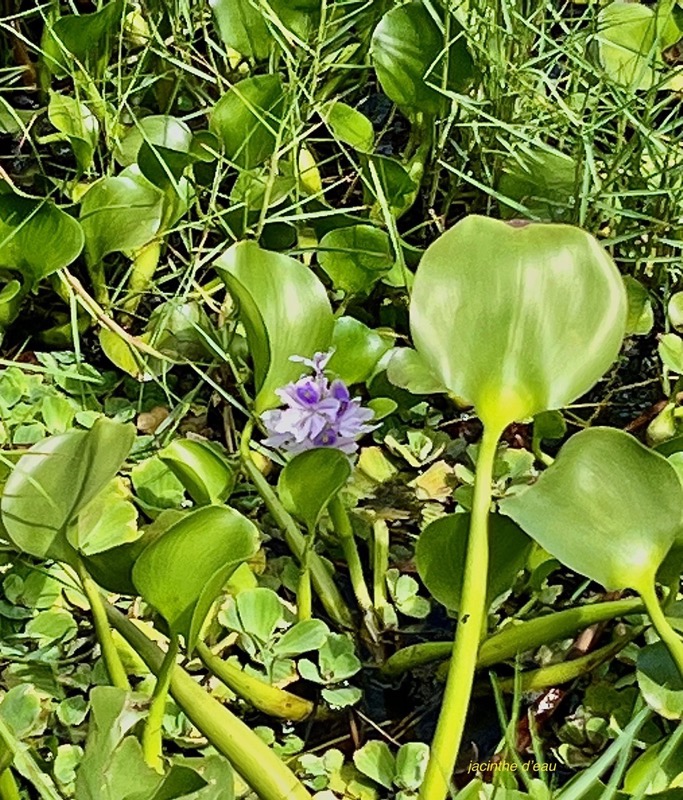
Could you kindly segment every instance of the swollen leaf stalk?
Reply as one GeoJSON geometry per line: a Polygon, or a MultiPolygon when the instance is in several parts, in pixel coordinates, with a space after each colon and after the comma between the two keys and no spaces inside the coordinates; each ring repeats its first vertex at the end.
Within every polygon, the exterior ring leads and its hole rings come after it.
{"type": "Polygon", "coordinates": [[[425,776],[418,800],[445,800],[449,793],[452,775],[461,743],[471,696],[479,648],[486,618],[486,602],[489,554],[488,537],[488,521],[491,503],[491,488],[494,464],[500,429],[485,427],[478,453],[470,527],[458,623],[444,696],[425,776]]]}

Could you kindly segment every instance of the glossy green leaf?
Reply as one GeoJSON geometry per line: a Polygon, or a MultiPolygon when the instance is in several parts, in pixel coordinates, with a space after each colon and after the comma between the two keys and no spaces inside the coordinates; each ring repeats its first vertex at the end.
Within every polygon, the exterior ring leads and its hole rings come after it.
{"type": "Polygon", "coordinates": [[[320,620],[314,619],[310,619],[297,622],[279,638],[272,648],[272,653],[279,658],[292,658],[311,651],[316,650],[323,646],[329,634],[329,630],[326,624],[320,620]]]}
{"type": "Polygon", "coordinates": [[[431,370],[453,394],[472,402],[483,423],[499,430],[515,420],[521,420],[548,409],[561,408],[589,389],[616,359],[624,335],[626,318],[626,293],[617,267],[593,237],[578,228],[552,224],[513,224],[474,215],[465,218],[436,240],[426,251],[416,273],[410,309],[411,328],[416,348],[431,370]]]}
{"type": "Polygon", "coordinates": [[[392,787],[396,769],[396,761],[388,745],[383,740],[371,740],[354,753],[353,760],[355,765],[359,771],[376,782],[388,789],[392,787]]]}
{"type": "Polygon", "coordinates": [[[137,591],[132,579],[132,571],[138,557],[144,549],[161,536],[174,524],[184,517],[187,512],[174,509],[168,509],[161,512],[157,518],[141,532],[140,537],[128,543],[121,544],[103,552],[83,557],[88,572],[99,586],[108,591],[126,595],[136,595],[137,591]]]}
{"type": "Polygon", "coordinates": [[[48,107],[48,117],[53,126],[68,139],[73,149],[79,169],[84,171],[90,168],[93,162],[93,157],[99,136],[99,124],[96,117],[86,104],[72,97],[54,92],[50,95],[48,107]]]}
{"type": "Polygon", "coordinates": [[[661,336],[658,347],[658,351],[664,365],[674,372],[683,375],[683,338],[675,333],[668,333],[661,336]]]}
{"type": "Polygon", "coordinates": [[[600,60],[605,71],[614,82],[631,90],[648,89],[662,81],[661,72],[665,65],[662,56],[662,51],[676,43],[682,36],[676,23],[670,6],[667,10],[660,8],[654,9],[644,4],[618,0],[604,7],[598,15],[598,32],[596,37],[599,45],[600,60]]]}
{"type": "Polygon", "coordinates": [[[183,485],[197,505],[221,504],[227,500],[233,489],[235,482],[235,470],[227,459],[227,453],[214,442],[191,439],[176,439],[159,453],[159,457],[170,469],[183,485]]]}
{"type": "Polygon", "coordinates": [[[596,581],[609,589],[633,588],[638,591],[651,586],[658,569],[682,529],[683,489],[675,471],[664,457],[646,448],[630,435],[616,429],[592,428],[575,435],[564,445],[557,459],[540,477],[536,483],[519,494],[502,500],[499,507],[546,550],[569,568],[596,581]]]}
{"type": "Polygon", "coordinates": [[[273,40],[262,12],[258,7],[253,6],[250,0],[209,0],[222,41],[226,46],[246,57],[259,60],[267,58],[273,47],[273,40]]]}
{"type": "Polygon", "coordinates": [[[384,338],[355,318],[344,316],[335,320],[332,342],[334,353],[328,365],[329,371],[340,378],[348,385],[363,382],[370,378],[382,356],[389,350],[390,346],[384,338]]]}
{"type": "Polygon", "coordinates": [[[649,293],[645,286],[629,275],[623,277],[627,293],[628,308],[626,328],[627,335],[646,335],[651,331],[654,324],[654,313],[649,293]]]}
{"type": "Polygon", "coordinates": [[[463,91],[473,76],[473,62],[465,42],[462,26],[453,15],[450,21],[449,42],[445,43],[442,23],[435,20],[421,1],[407,3],[391,10],[385,14],[373,33],[371,49],[372,60],[382,88],[388,97],[398,105],[413,110],[433,114],[442,113],[448,106],[447,99],[434,86],[453,91],[463,91]]]}
{"type": "Polygon", "coordinates": [[[81,206],[80,219],[86,239],[86,250],[91,263],[98,263],[107,253],[133,250],[141,247],[154,239],[161,226],[164,209],[164,194],[133,168],[128,168],[116,177],[105,177],[94,183],[84,196],[81,206]]]}
{"type": "Polygon", "coordinates": [[[676,292],[671,296],[667,305],[667,313],[672,326],[679,332],[683,332],[683,292],[676,292]]]}
{"type": "Polygon", "coordinates": [[[419,189],[419,182],[398,159],[378,154],[369,155],[360,153],[360,158],[364,179],[363,185],[365,202],[372,205],[371,213],[372,219],[383,220],[382,206],[385,201],[392,215],[398,218],[408,210],[414,203],[419,189]]]}
{"type": "MultiPolygon", "coordinates": [[[[646,795],[657,794],[666,790],[683,771],[683,749],[679,746],[672,750],[668,748],[668,741],[666,738],[649,747],[633,761],[624,778],[623,788],[630,797],[638,796],[640,791],[644,790],[646,795]],[[663,758],[665,748],[668,749],[668,758],[663,758]]],[[[680,730],[671,735],[680,743],[680,730]]]]}
{"type": "Polygon", "coordinates": [[[239,565],[253,556],[258,549],[259,535],[255,525],[240,513],[228,507],[210,506],[190,513],[171,527],[166,533],[146,548],[139,557],[133,569],[133,580],[139,592],[166,620],[173,632],[184,636],[188,653],[193,651],[201,627],[212,604],[223,588],[228,578],[239,565]]]}
{"type": "Polygon", "coordinates": [[[303,372],[302,364],[290,361],[291,356],[312,357],[315,352],[328,350],[332,337],[334,319],[325,288],[312,271],[300,262],[281,254],[263,250],[254,242],[236,243],[214,264],[239,306],[240,318],[246,330],[250,353],[253,360],[256,386],[256,410],[260,412],[280,405],[280,399],[273,392],[293,380],[297,380],[303,372]]]}
{"type": "Polygon", "coordinates": [[[94,497],[80,512],[77,520],[67,531],[67,538],[71,545],[83,555],[94,555],[134,541],[142,535],[137,526],[137,510],[130,500],[130,495],[121,479],[116,479],[94,497]]]}
{"type": "Polygon", "coordinates": [[[423,742],[408,742],[400,747],[396,757],[396,775],[394,781],[397,787],[411,791],[417,791],[422,783],[429,756],[429,746],[423,742]]]}
{"type": "MultiPolygon", "coordinates": [[[[470,513],[458,513],[442,517],[430,523],[419,536],[416,549],[416,565],[421,579],[433,597],[449,609],[458,611],[460,604],[470,518],[470,513]]],[[[487,601],[488,607],[495,598],[510,589],[515,578],[524,565],[531,546],[531,540],[516,524],[498,514],[490,514],[489,520],[490,566],[488,576],[487,601]]]]}
{"type": "Polygon", "coordinates": [[[135,437],[135,430],[132,425],[119,423],[100,417],[88,431],[75,431],[50,437],[34,445],[20,458],[6,483],[0,503],[3,523],[9,536],[17,548],[37,557],[71,561],[76,553],[65,537],[67,528],[79,514],[113,479],[128,455],[135,437]]]}
{"type": "Polygon", "coordinates": [[[84,65],[95,61],[106,62],[116,33],[119,28],[125,4],[123,0],[113,0],[102,7],[99,11],[88,14],[68,14],[58,19],[46,29],[43,46],[48,67],[52,70],[69,74],[73,72],[73,55],[84,65]]]}
{"type": "Polygon", "coordinates": [[[0,266],[20,272],[27,280],[31,286],[74,261],[82,250],[84,241],[83,232],[79,222],[49,201],[34,201],[10,193],[0,194],[0,266]]]}
{"type": "Polygon", "coordinates": [[[242,80],[233,86],[216,104],[211,115],[210,128],[218,137],[222,143],[229,158],[244,169],[252,169],[267,159],[274,151],[278,132],[281,124],[284,111],[284,91],[279,75],[261,75],[242,80]]]}
{"type": "Polygon", "coordinates": [[[122,166],[127,167],[137,163],[140,149],[144,143],[157,147],[162,147],[181,152],[187,152],[191,149],[193,134],[187,124],[174,117],[166,115],[150,115],[139,120],[127,131],[114,150],[114,155],[116,159],[122,166]]]}
{"type": "Polygon", "coordinates": [[[285,508],[304,522],[309,530],[313,530],[328,504],[344,486],[350,477],[352,469],[349,457],[337,449],[321,447],[304,452],[293,457],[282,470],[278,483],[278,493],[285,508]]]}
{"type": "Polygon", "coordinates": [[[448,390],[432,371],[426,360],[415,350],[411,348],[397,348],[392,351],[387,370],[388,379],[394,385],[415,394],[428,394],[443,393],[448,390]]]}
{"type": "Polygon", "coordinates": [[[637,674],[638,685],[645,700],[651,708],[666,719],[683,719],[683,678],[667,647],[660,641],[646,646],[639,651],[637,661],[637,674]]]}
{"type": "Polygon", "coordinates": [[[390,270],[394,262],[389,236],[383,231],[370,225],[356,225],[331,231],[325,235],[320,243],[318,258],[320,265],[331,280],[334,287],[348,294],[367,293],[379,279],[390,270]]]}
{"type": "Polygon", "coordinates": [[[24,294],[21,283],[14,279],[9,279],[2,287],[0,291],[0,339],[2,334],[2,330],[11,324],[18,316],[24,294]]]}
{"type": "Polygon", "coordinates": [[[518,217],[521,209],[524,215],[540,221],[571,222],[574,214],[573,208],[577,189],[577,164],[573,158],[556,150],[536,148],[516,154],[505,161],[498,188],[500,194],[514,203],[506,203],[504,199],[500,200],[502,217],[507,219],[518,217]]]}
{"type": "Polygon", "coordinates": [[[363,113],[341,101],[334,100],[325,104],[320,112],[322,117],[336,139],[341,142],[357,150],[365,152],[371,152],[374,144],[374,131],[372,123],[363,113]]]}

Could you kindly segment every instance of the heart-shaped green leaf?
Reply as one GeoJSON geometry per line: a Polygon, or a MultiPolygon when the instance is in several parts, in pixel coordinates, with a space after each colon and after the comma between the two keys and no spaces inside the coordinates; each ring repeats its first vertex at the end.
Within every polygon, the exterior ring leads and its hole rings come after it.
{"type": "Polygon", "coordinates": [[[516,495],[501,501],[500,508],[547,551],[571,569],[596,581],[609,589],[632,588],[640,592],[649,592],[657,570],[671,548],[682,527],[683,489],[674,469],[664,457],[646,448],[630,435],[616,429],[595,428],[586,430],[570,438],[555,461],[532,486],[516,495]]]}
{"type": "Polygon", "coordinates": [[[333,331],[334,319],[325,288],[312,271],[300,262],[281,254],[261,249],[255,242],[244,241],[234,245],[214,264],[239,306],[240,318],[246,330],[250,352],[254,365],[256,392],[256,410],[260,412],[281,404],[274,390],[300,377],[302,370],[301,364],[289,360],[294,355],[312,357],[315,352],[329,349],[333,331]]]}
{"type": "Polygon", "coordinates": [[[473,215],[464,219],[436,240],[426,251],[416,273],[410,309],[411,329],[417,350],[433,372],[452,393],[473,403],[484,424],[500,431],[513,421],[528,418],[543,410],[562,407],[591,388],[616,358],[624,335],[626,318],[626,295],[621,277],[614,263],[593,237],[578,228],[563,225],[525,223],[518,225],[473,215]]]}
{"type": "Polygon", "coordinates": [[[226,455],[215,443],[189,439],[176,439],[159,453],[159,457],[181,482],[197,505],[223,504],[231,494],[235,481],[235,471],[227,460],[226,455]]]}
{"type": "Polygon", "coordinates": [[[637,678],[639,687],[647,704],[662,716],[668,719],[683,719],[683,677],[665,644],[660,641],[646,646],[639,651],[637,661],[637,678]]]}
{"type": "MultiPolygon", "coordinates": [[[[467,541],[471,515],[467,513],[457,513],[440,518],[430,523],[420,535],[416,549],[416,565],[421,579],[434,598],[451,610],[457,611],[460,607],[461,591],[464,575],[467,541]]],[[[489,521],[490,566],[488,576],[487,603],[489,607],[494,599],[510,588],[518,572],[523,568],[532,543],[528,536],[515,524],[498,514],[490,514],[489,521]]]]}
{"type": "Polygon", "coordinates": [[[460,91],[466,87],[473,75],[473,63],[465,42],[463,29],[455,17],[451,15],[449,37],[446,42],[442,23],[435,20],[421,1],[407,3],[391,10],[385,14],[373,33],[371,51],[374,66],[383,90],[390,99],[402,107],[431,114],[440,114],[447,105],[446,98],[434,86],[453,91],[460,91]]]}
{"type": "Polygon", "coordinates": [[[10,538],[19,549],[40,558],[73,561],[76,552],[66,538],[67,529],[89,502],[111,483],[129,453],[135,437],[135,428],[129,424],[123,424],[104,418],[99,418],[89,431],[73,431],[44,439],[33,446],[19,459],[4,488],[0,505],[3,523],[10,538]]]}
{"type": "Polygon", "coordinates": [[[0,266],[17,271],[24,275],[31,286],[74,261],[82,251],[84,239],[81,227],[77,221],[49,201],[36,201],[20,197],[12,193],[0,193],[0,266]]]}
{"type": "Polygon", "coordinates": [[[80,219],[86,239],[86,251],[91,263],[98,263],[107,253],[133,250],[141,247],[154,239],[161,226],[164,209],[164,194],[143,177],[134,167],[129,167],[116,177],[104,177],[92,185],[85,195],[81,204],[80,219]]]}
{"type": "Polygon", "coordinates": [[[162,536],[146,548],[139,557],[133,569],[133,581],[142,597],[153,606],[166,620],[173,633],[184,635],[187,652],[192,652],[209,609],[234,570],[256,553],[259,545],[258,530],[252,522],[235,510],[227,507],[209,506],[192,512],[176,523],[162,536]]]}
{"type": "Polygon", "coordinates": [[[309,530],[314,529],[322,513],[330,501],[345,485],[352,473],[350,459],[342,452],[333,448],[317,448],[299,454],[290,460],[283,469],[278,482],[278,493],[285,508],[304,522],[309,530]]]}
{"type": "Polygon", "coordinates": [[[247,78],[234,85],[216,104],[211,115],[210,126],[211,131],[216,134],[224,146],[228,157],[243,169],[251,169],[261,164],[274,152],[277,134],[282,121],[284,106],[284,93],[280,76],[271,74],[247,78]]]}
{"type": "Polygon", "coordinates": [[[141,534],[137,525],[137,510],[129,498],[130,494],[120,478],[113,481],[93,498],[81,511],[76,521],[67,531],[67,538],[71,545],[83,555],[93,555],[105,552],[125,544],[129,544],[139,538],[141,534]]]}

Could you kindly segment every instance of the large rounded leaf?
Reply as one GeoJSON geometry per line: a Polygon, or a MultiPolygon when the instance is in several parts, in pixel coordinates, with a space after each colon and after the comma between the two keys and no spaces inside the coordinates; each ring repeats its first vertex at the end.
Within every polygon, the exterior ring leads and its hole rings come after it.
{"type": "Polygon", "coordinates": [[[259,545],[258,530],[252,522],[235,510],[227,507],[210,506],[192,512],[176,523],[161,537],[148,546],[139,557],[133,570],[133,582],[143,598],[153,606],[166,620],[173,632],[184,636],[188,653],[193,650],[202,625],[212,604],[237,566],[255,555],[259,545]]]}
{"type": "Polygon", "coordinates": [[[302,375],[302,364],[290,361],[293,355],[312,357],[316,351],[326,351],[331,343],[334,321],[331,307],[324,287],[312,271],[300,262],[281,254],[261,249],[256,243],[245,241],[233,245],[216,263],[216,267],[239,306],[240,318],[246,330],[251,355],[253,359],[257,394],[255,407],[258,412],[281,404],[274,391],[302,375]]]}
{"type": "Polygon", "coordinates": [[[331,448],[317,448],[299,454],[289,461],[282,471],[278,484],[278,492],[285,508],[291,513],[303,520],[309,530],[313,529],[330,500],[343,488],[351,474],[351,464],[348,456],[338,450],[331,448]]]}
{"type": "Polygon", "coordinates": [[[630,435],[615,429],[592,428],[573,436],[564,446],[555,462],[542,474],[537,483],[515,496],[501,501],[500,508],[545,549],[569,568],[600,583],[608,589],[629,588],[648,591],[661,564],[682,528],[683,489],[674,469],[664,457],[646,448],[630,435]]]}
{"type": "Polygon", "coordinates": [[[72,561],[76,553],[66,537],[67,528],[84,508],[113,480],[131,449],[135,436],[134,426],[102,418],[97,420],[89,431],[74,431],[47,438],[31,447],[18,461],[5,486],[0,504],[3,525],[14,544],[21,550],[37,557],[72,561]]]}
{"type": "Polygon", "coordinates": [[[544,410],[562,407],[590,389],[616,358],[625,330],[627,307],[625,288],[615,264],[592,236],[577,228],[555,224],[514,224],[470,215],[440,237],[426,251],[416,273],[410,310],[412,335],[417,349],[432,371],[452,393],[473,403],[484,423],[498,429],[544,410]]]}
{"type": "Polygon", "coordinates": [[[373,33],[372,44],[372,57],[377,75],[384,91],[390,99],[400,106],[436,115],[444,109],[446,99],[434,86],[442,87],[452,91],[459,91],[465,88],[473,75],[473,63],[465,42],[462,27],[455,17],[451,18],[450,40],[446,43],[444,31],[431,15],[423,3],[418,1],[405,4],[386,13],[373,33]]]}
{"type": "Polygon", "coordinates": [[[68,265],[77,258],[83,247],[84,238],[82,228],[76,220],[47,200],[36,201],[20,197],[12,193],[0,194],[0,266],[20,272],[30,285],[68,265]]]}
{"type": "MultiPolygon", "coordinates": [[[[420,577],[432,596],[449,609],[458,611],[460,605],[470,518],[470,513],[457,513],[440,518],[430,523],[420,535],[416,549],[416,564],[420,577]]],[[[490,514],[489,521],[490,566],[488,578],[487,597],[487,606],[497,597],[510,588],[517,574],[524,566],[531,544],[529,537],[512,521],[497,514],[490,514]]]]}

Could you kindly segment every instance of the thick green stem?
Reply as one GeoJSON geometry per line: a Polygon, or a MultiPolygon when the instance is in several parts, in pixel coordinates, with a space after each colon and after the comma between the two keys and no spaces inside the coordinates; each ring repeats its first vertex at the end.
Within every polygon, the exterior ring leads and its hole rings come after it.
{"type": "MultiPolygon", "coordinates": [[[[642,629],[630,635],[615,641],[593,652],[581,657],[522,673],[519,677],[520,685],[520,691],[525,692],[537,691],[550,687],[562,685],[589,673],[621,651],[642,629]]],[[[499,681],[499,686],[502,691],[511,692],[515,690],[515,677],[499,681]]]]}
{"type": "MultiPolygon", "coordinates": [[[[275,492],[252,459],[249,444],[254,421],[249,421],[245,427],[240,444],[240,451],[243,469],[257,490],[274,519],[283,532],[289,547],[301,565],[306,546],[306,539],[291,516],[281,504],[275,492]]],[[[317,593],[327,612],[333,620],[343,627],[353,628],[353,618],[338,589],[328,568],[316,552],[311,552],[309,563],[312,581],[317,593]]]]}
{"type": "MultiPolygon", "coordinates": [[[[257,735],[237,717],[210,695],[179,665],[172,670],[169,692],[190,720],[229,761],[246,782],[262,800],[311,800],[311,795],[293,773],[257,735]]],[[[163,653],[144,633],[114,607],[107,605],[106,610],[110,622],[137,652],[153,673],[159,674],[163,661],[163,653]]]]}
{"type": "Polygon", "coordinates": [[[346,560],[353,589],[360,609],[365,612],[373,611],[373,603],[365,579],[355,537],[347,511],[338,495],[335,496],[328,505],[328,511],[335,531],[339,539],[346,560]]]}
{"type": "Polygon", "coordinates": [[[386,576],[389,566],[389,531],[386,521],[378,518],[373,525],[373,604],[376,611],[380,612],[387,605],[386,582],[386,576]]]}
{"type": "Polygon", "coordinates": [[[460,614],[454,642],[452,659],[439,718],[424,781],[419,794],[419,800],[445,800],[450,790],[451,780],[462,738],[471,695],[479,648],[486,616],[486,599],[489,555],[488,540],[488,521],[491,503],[491,488],[499,431],[485,427],[478,454],[471,519],[461,598],[460,614]]]}
{"type": "Polygon", "coordinates": [[[206,645],[200,642],[196,647],[196,651],[204,665],[231,690],[262,712],[276,718],[294,721],[302,721],[312,716],[315,708],[312,702],[263,681],[246,673],[238,667],[214,655],[206,645]]]}
{"type": "Polygon", "coordinates": [[[307,546],[305,551],[298,584],[297,589],[297,612],[299,621],[304,621],[312,618],[312,592],[310,562],[310,546],[307,546]]]}
{"type": "Polygon", "coordinates": [[[650,582],[638,589],[654,627],[667,648],[681,675],[683,678],[683,641],[669,623],[660,606],[656,593],[654,582],[650,582]]]}
{"type": "Polygon", "coordinates": [[[158,675],[142,737],[142,749],[146,763],[153,769],[163,775],[163,722],[172,674],[175,667],[178,651],[178,638],[176,634],[172,634],[158,675]]]}
{"type": "MultiPolygon", "coordinates": [[[[477,668],[487,667],[514,658],[519,654],[568,637],[594,624],[645,611],[644,603],[638,598],[627,598],[622,600],[595,603],[553,613],[527,621],[509,625],[482,643],[477,661],[477,668]]],[[[453,641],[419,643],[403,648],[390,657],[382,668],[382,673],[388,677],[398,676],[411,669],[436,661],[448,659],[453,651],[453,641]]]]}
{"type": "Polygon", "coordinates": [[[98,588],[81,562],[77,566],[78,575],[85,595],[91,608],[96,635],[102,652],[102,656],[110,679],[113,685],[125,691],[130,691],[130,687],[126,673],[116,648],[108,622],[103,598],[98,588]]]}

